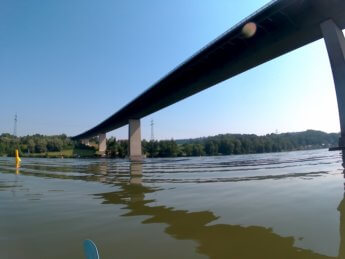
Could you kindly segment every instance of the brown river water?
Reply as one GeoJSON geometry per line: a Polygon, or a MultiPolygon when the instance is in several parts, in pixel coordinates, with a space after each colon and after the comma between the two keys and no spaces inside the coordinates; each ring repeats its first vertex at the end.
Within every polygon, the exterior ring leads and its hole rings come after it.
{"type": "Polygon", "coordinates": [[[84,239],[92,239],[97,245],[102,258],[266,258],[345,258],[345,215],[344,178],[341,153],[323,150],[282,153],[192,158],[147,159],[141,164],[132,164],[126,160],[108,159],[56,159],[24,158],[20,168],[16,170],[13,158],[0,158],[0,259],[15,258],[84,258],[82,243],[84,239]]]}

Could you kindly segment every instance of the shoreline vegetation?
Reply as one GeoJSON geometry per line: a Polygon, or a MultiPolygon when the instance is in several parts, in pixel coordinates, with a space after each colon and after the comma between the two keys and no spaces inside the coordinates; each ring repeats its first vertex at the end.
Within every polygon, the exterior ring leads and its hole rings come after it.
{"type": "MultiPolygon", "coordinates": [[[[338,145],[339,133],[327,133],[320,131],[308,130],[301,132],[274,134],[268,134],[263,136],[259,136],[252,134],[224,134],[208,137],[191,139],[169,140],[160,140],[142,141],[143,155],[147,157],[180,157],[203,156],[233,155],[246,154],[267,153],[288,151],[327,148],[338,145]]],[[[0,136],[0,156],[14,156],[14,150],[18,149],[21,157],[67,158],[93,158],[102,156],[98,151],[98,138],[93,138],[89,140],[89,145],[82,144],[81,141],[75,141],[64,135],[47,136],[38,134],[29,136],[18,137],[5,133],[0,136]]],[[[123,158],[127,157],[128,151],[128,140],[119,140],[112,137],[107,140],[107,151],[104,157],[115,158],[123,158]]]]}

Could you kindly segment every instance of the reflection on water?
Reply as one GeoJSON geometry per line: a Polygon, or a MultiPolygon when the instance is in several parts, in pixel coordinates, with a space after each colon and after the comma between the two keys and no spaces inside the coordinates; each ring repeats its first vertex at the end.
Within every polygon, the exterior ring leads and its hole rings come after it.
{"type": "Polygon", "coordinates": [[[245,258],[330,258],[330,257],[319,255],[310,251],[294,247],[294,239],[291,237],[282,237],[272,232],[272,229],[254,226],[250,227],[244,227],[233,225],[228,225],[220,224],[207,226],[218,218],[210,211],[190,212],[183,210],[176,210],[163,206],[151,207],[146,205],[153,200],[145,200],[145,193],[153,190],[139,185],[122,185],[123,190],[118,192],[100,194],[100,196],[105,199],[104,204],[125,204],[129,212],[122,216],[141,216],[145,215],[151,217],[142,222],[143,224],[158,223],[164,223],[168,225],[165,230],[166,233],[177,239],[181,240],[190,239],[198,242],[197,252],[207,255],[212,258],[245,258]]]}
{"type": "MultiPolygon", "coordinates": [[[[122,160],[57,160],[33,159],[23,162],[22,167],[16,170],[8,159],[0,159],[0,197],[6,200],[5,205],[0,205],[0,217],[4,208],[7,218],[14,215],[17,221],[22,215],[9,204],[16,200],[15,194],[22,196],[25,201],[36,202],[42,201],[39,209],[49,215],[47,203],[42,203],[53,194],[49,201],[58,204],[58,208],[67,212],[61,213],[55,223],[69,235],[76,235],[71,229],[70,217],[78,217],[78,212],[88,219],[87,223],[78,222],[80,229],[88,227],[95,219],[94,215],[102,216],[99,224],[106,224],[105,230],[99,225],[93,229],[100,232],[99,245],[104,254],[113,257],[120,254],[122,239],[129,241],[133,227],[147,226],[138,242],[130,242],[133,249],[126,258],[161,258],[155,249],[141,249],[140,242],[150,242],[156,224],[163,225],[162,232],[154,232],[163,240],[165,235],[179,242],[166,241],[166,258],[174,250],[181,250],[182,256],[191,247],[195,252],[194,257],[205,256],[209,258],[345,258],[345,202],[343,172],[340,167],[342,155],[323,151],[294,152],[278,154],[207,158],[147,160],[142,163],[132,163],[122,160]],[[75,211],[66,204],[60,204],[57,200],[67,199],[74,200],[77,192],[80,209],[75,211]],[[47,188],[39,193],[31,193],[39,186],[38,181],[44,181],[47,188]],[[120,236],[115,238],[113,229],[121,226],[125,229],[120,236]],[[95,208],[89,216],[81,210],[87,211],[94,204],[103,204],[95,208]],[[186,248],[182,245],[184,241],[194,241],[186,248]],[[111,207],[112,213],[104,213],[111,207]],[[118,245],[105,245],[113,242],[118,245]],[[13,196],[6,195],[9,190],[13,196]],[[59,187],[67,190],[53,189],[59,187]]],[[[3,232],[0,224],[0,241],[5,240],[8,246],[0,250],[7,249],[7,258],[18,258],[10,256],[16,240],[23,238],[20,229],[10,233],[7,227],[3,232]]],[[[27,247],[26,254],[30,256],[35,248],[27,247]]],[[[52,259],[55,251],[50,251],[52,259]]]]}
{"type": "MultiPolygon", "coordinates": [[[[218,218],[210,211],[190,212],[183,210],[177,210],[163,206],[157,206],[153,207],[148,205],[154,200],[145,200],[145,194],[155,192],[153,188],[146,187],[140,184],[139,176],[134,183],[131,177],[130,184],[124,183],[120,185],[121,191],[106,193],[95,195],[104,198],[104,204],[124,204],[129,211],[121,216],[151,216],[142,222],[142,224],[158,223],[164,223],[168,225],[165,230],[166,233],[177,239],[183,240],[188,239],[194,240],[198,242],[197,252],[204,254],[212,258],[313,258],[333,258],[327,256],[321,255],[305,249],[294,247],[294,237],[281,237],[273,232],[271,228],[257,227],[259,226],[244,227],[233,225],[219,224],[208,226],[218,218]]],[[[340,232],[341,240],[338,258],[345,258],[344,244],[345,238],[345,202],[343,198],[338,208],[340,215],[340,232]]]]}

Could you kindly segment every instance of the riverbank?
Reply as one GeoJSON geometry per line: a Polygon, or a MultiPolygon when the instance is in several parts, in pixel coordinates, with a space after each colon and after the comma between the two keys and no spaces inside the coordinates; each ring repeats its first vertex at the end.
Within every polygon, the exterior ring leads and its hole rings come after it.
{"type": "Polygon", "coordinates": [[[93,150],[81,149],[68,149],[70,150],[65,150],[52,152],[36,153],[27,154],[29,153],[22,153],[22,157],[39,158],[92,158],[97,157],[97,152],[93,150]]]}
{"type": "MultiPolygon", "coordinates": [[[[111,156],[108,154],[100,154],[99,152],[92,150],[75,149],[73,150],[66,150],[55,152],[38,153],[24,154],[21,155],[22,158],[72,158],[70,159],[77,158],[89,159],[100,158],[119,158],[115,156],[111,156]]],[[[286,151],[280,151],[260,153],[264,155],[267,154],[273,154],[285,152],[302,151],[311,151],[316,150],[314,151],[325,149],[325,147],[318,147],[314,148],[299,149],[286,151]]],[[[219,154],[217,155],[204,155],[200,156],[196,155],[196,156],[191,155],[189,156],[174,156],[182,158],[205,157],[219,157],[224,155],[219,154]]],[[[250,155],[259,154],[257,153],[246,153],[242,154],[232,154],[226,156],[250,155]]],[[[143,157],[148,158],[175,158],[173,157],[149,157],[145,154],[143,154],[143,157]]],[[[15,157],[11,155],[12,156],[2,156],[5,157],[15,157]]],[[[128,158],[127,156],[120,158],[128,158]]]]}

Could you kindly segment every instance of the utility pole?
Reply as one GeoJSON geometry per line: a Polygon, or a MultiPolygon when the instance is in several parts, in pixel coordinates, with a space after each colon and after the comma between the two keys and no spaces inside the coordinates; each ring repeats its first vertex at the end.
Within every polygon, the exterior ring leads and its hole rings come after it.
{"type": "Polygon", "coordinates": [[[151,123],[151,141],[155,140],[154,139],[154,122],[152,118],[151,123]]]}
{"type": "Polygon", "coordinates": [[[16,138],[17,134],[17,121],[18,117],[17,119],[17,114],[16,112],[14,119],[14,127],[13,134],[16,138]]]}

